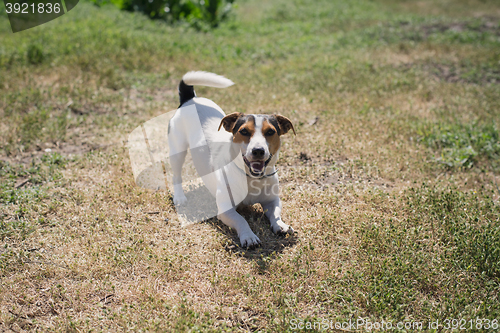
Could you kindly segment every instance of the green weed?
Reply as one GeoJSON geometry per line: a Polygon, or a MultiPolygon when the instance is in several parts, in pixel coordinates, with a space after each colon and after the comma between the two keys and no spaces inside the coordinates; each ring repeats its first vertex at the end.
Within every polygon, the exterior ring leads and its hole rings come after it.
{"type": "Polygon", "coordinates": [[[43,62],[44,58],[43,50],[42,50],[41,46],[34,44],[33,44],[28,47],[27,54],[27,59],[30,64],[37,65],[43,62]]]}
{"type": "Polygon", "coordinates": [[[498,128],[496,123],[484,124],[474,123],[465,125],[460,123],[450,124],[439,124],[423,125],[418,131],[419,139],[423,144],[440,152],[440,156],[435,158],[435,161],[443,164],[450,168],[457,167],[471,167],[477,162],[482,159],[497,160],[500,156],[500,137],[498,128]]]}
{"type": "Polygon", "coordinates": [[[40,162],[33,161],[30,165],[14,165],[8,162],[0,161],[0,204],[22,204],[35,203],[42,199],[46,198],[46,189],[41,186],[48,182],[53,182],[61,179],[62,175],[60,171],[64,168],[67,162],[66,158],[57,153],[43,155],[40,162]],[[27,186],[23,186],[17,189],[15,186],[17,180],[26,180],[30,184],[27,186]]]}

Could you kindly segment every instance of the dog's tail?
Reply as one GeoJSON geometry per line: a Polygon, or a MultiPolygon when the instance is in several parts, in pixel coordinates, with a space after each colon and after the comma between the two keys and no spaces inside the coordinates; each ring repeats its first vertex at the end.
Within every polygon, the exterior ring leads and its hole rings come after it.
{"type": "Polygon", "coordinates": [[[234,84],[231,80],[219,75],[212,73],[201,71],[192,71],[185,74],[182,79],[179,85],[178,89],[180,101],[180,105],[182,105],[186,102],[195,97],[196,95],[194,91],[194,85],[198,85],[214,87],[219,88],[225,88],[230,86],[234,84]]]}

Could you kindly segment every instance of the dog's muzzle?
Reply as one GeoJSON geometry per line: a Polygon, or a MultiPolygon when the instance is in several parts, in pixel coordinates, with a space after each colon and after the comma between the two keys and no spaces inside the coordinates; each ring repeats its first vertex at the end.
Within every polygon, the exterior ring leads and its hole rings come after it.
{"type": "Polygon", "coordinates": [[[244,156],[243,155],[243,159],[245,163],[248,167],[251,175],[255,177],[259,177],[263,175],[267,166],[271,160],[273,156],[271,153],[270,156],[266,161],[251,161],[253,162],[248,161],[246,157],[244,156]]]}

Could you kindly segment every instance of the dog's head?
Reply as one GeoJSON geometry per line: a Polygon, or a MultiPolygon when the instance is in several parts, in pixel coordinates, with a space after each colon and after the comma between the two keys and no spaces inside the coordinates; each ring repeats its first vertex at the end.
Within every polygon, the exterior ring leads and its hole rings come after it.
{"type": "Polygon", "coordinates": [[[254,176],[259,176],[263,174],[266,167],[274,156],[278,153],[281,143],[280,136],[291,130],[295,133],[293,125],[289,119],[280,115],[247,115],[237,112],[225,116],[221,121],[219,128],[224,127],[225,130],[233,134],[233,142],[240,145],[240,149],[244,160],[249,169],[250,173],[254,176]]]}

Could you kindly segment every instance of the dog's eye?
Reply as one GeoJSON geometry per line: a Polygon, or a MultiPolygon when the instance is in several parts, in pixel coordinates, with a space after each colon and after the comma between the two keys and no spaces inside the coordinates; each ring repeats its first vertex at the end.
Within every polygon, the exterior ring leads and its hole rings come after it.
{"type": "Polygon", "coordinates": [[[277,131],[271,129],[269,130],[265,133],[265,136],[271,136],[275,134],[276,132],[277,131]]]}
{"type": "Polygon", "coordinates": [[[243,129],[239,131],[240,134],[244,136],[250,136],[250,133],[247,131],[249,130],[243,129]]]}

